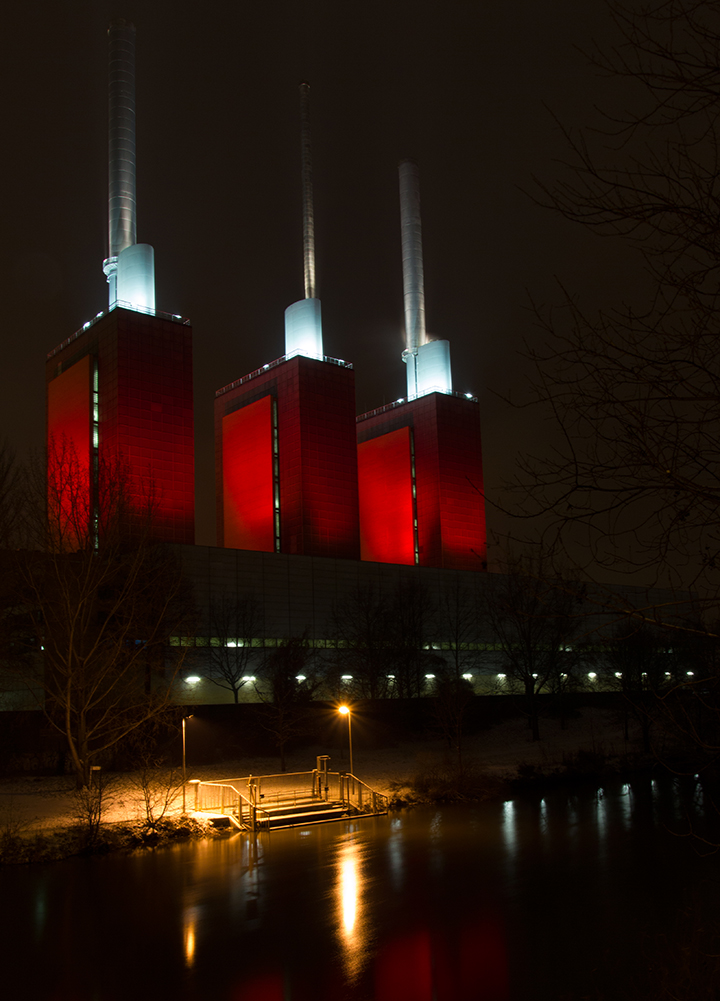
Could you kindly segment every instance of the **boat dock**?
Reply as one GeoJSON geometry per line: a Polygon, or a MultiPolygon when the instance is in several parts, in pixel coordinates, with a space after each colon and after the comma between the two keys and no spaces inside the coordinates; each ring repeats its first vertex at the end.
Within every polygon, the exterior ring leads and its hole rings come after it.
{"type": "Polygon", "coordinates": [[[224,817],[239,830],[260,831],[331,822],[364,816],[376,816],[388,813],[388,799],[350,773],[329,771],[329,756],[320,756],[314,769],[310,771],[223,779],[209,782],[196,781],[189,784],[195,789],[194,811],[217,818],[224,817]]]}

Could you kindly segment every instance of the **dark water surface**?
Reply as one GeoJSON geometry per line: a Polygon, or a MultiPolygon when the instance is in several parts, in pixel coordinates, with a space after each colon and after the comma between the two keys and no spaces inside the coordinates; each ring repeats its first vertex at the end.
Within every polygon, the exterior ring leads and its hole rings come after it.
{"type": "Polygon", "coordinates": [[[644,778],[631,782],[528,795],[503,804],[419,809],[386,817],[196,843],[137,855],[73,860],[46,866],[10,867],[0,872],[4,996],[63,1001],[206,998],[221,1001],[434,1001],[581,999],[600,987],[609,998],[623,997],[634,973],[643,970],[658,930],[671,927],[690,889],[697,888],[718,900],[717,859],[700,859],[689,842],[667,832],[706,829],[703,790],[699,782],[644,778]]]}

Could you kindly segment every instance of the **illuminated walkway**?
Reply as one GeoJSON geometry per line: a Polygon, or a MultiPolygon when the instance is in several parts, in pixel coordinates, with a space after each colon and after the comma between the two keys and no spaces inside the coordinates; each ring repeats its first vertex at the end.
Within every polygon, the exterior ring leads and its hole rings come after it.
{"type": "Polygon", "coordinates": [[[380,815],[388,812],[387,798],[369,787],[353,774],[329,771],[329,757],[322,756],[317,758],[317,767],[310,771],[224,779],[211,782],[198,781],[190,783],[195,792],[194,811],[215,817],[227,817],[232,824],[243,830],[266,830],[331,822],[351,817],[380,815]]]}

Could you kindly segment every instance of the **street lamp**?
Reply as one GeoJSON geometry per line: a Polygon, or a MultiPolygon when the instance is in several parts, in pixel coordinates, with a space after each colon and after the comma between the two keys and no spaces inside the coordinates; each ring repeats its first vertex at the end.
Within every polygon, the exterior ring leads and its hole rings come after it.
{"type": "Polygon", "coordinates": [[[351,712],[349,706],[343,705],[338,708],[339,713],[347,716],[348,724],[349,751],[350,767],[350,774],[354,774],[353,769],[352,740],[351,731],[351,712]]]}
{"type": "Polygon", "coordinates": [[[182,717],[182,762],[183,784],[182,803],[184,815],[186,811],[186,725],[187,719],[192,718],[193,714],[182,717]]]}

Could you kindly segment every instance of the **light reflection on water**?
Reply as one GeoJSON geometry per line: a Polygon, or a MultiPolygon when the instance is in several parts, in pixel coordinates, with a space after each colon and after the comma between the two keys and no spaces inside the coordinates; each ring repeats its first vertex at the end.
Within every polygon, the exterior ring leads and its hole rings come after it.
{"type": "Polygon", "coordinates": [[[667,836],[670,818],[690,809],[694,823],[701,821],[701,792],[691,784],[639,781],[527,796],[499,804],[414,810],[384,818],[196,843],[138,856],[75,860],[60,865],[0,871],[0,891],[6,910],[16,901],[13,924],[4,944],[23,972],[25,996],[67,1001],[170,997],[183,1001],[211,997],[226,1001],[396,1001],[539,1001],[588,994],[598,977],[612,978],[620,967],[642,955],[641,928],[677,906],[679,881],[656,878],[659,865],[668,874],[665,852],[689,847],[667,836]],[[137,986],[144,943],[151,943],[153,962],[137,986]],[[563,943],[564,962],[556,963],[558,941],[563,943]]]}
{"type": "Polygon", "coordinates": [[[363,902],[362,845],[354,839],[339,843],[336,862],[337,876],[337,909],[341,946],[341,953],[347,979],[352,982],[357,979],[367,958],[365,923],[363,919],[363,902]]]}

